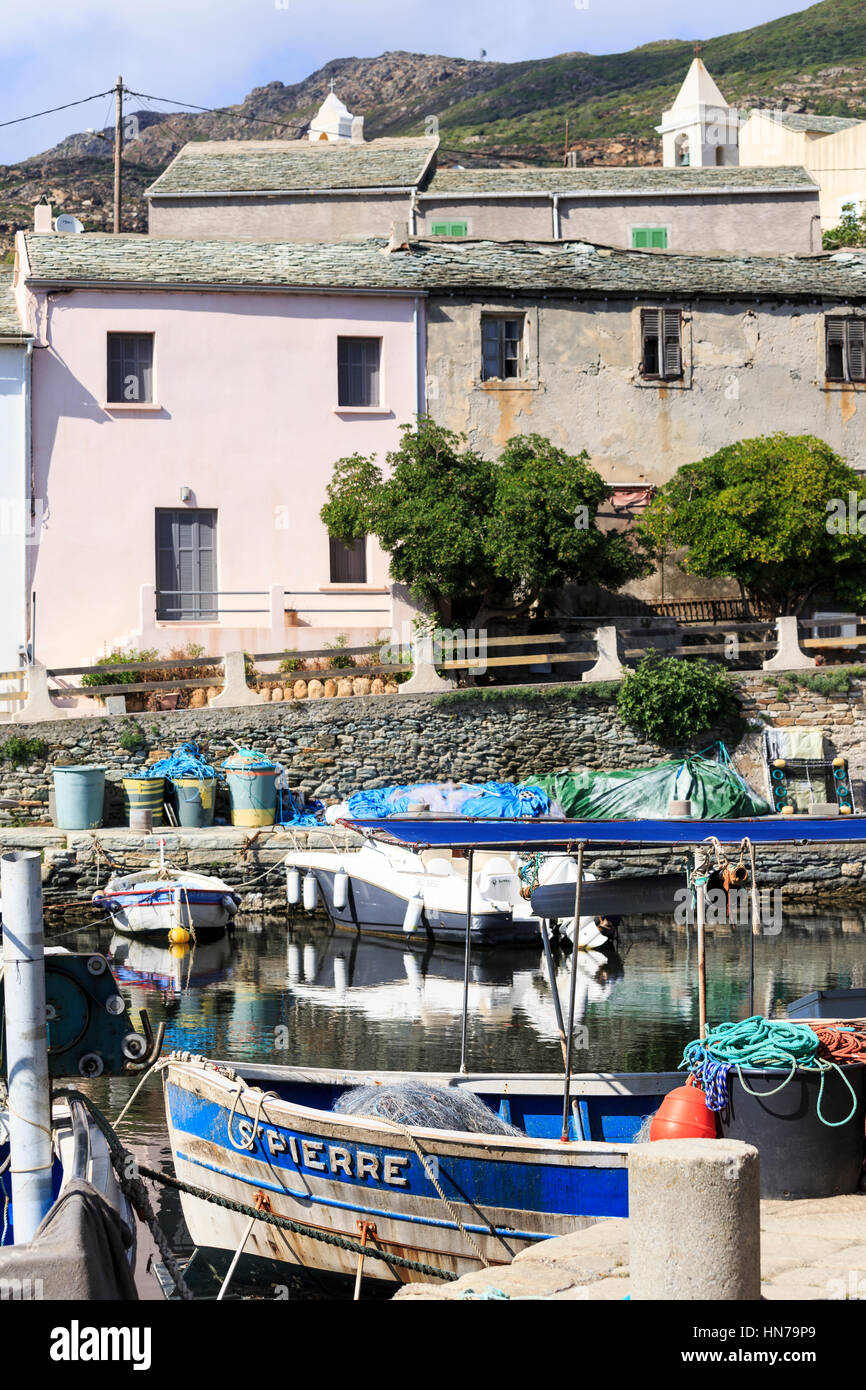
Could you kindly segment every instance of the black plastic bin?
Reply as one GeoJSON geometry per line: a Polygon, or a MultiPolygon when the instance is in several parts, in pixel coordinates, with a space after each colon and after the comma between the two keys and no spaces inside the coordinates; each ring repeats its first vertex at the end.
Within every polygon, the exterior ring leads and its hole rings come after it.
{"type": "MultiPolygon", "coordinates": [[[[754,1095],[745,1090],[735,1068],[728,1073],[729,1104],[719,1115],[721,1136],[752,1143],[760,1153],[761,1196],[765,1198],[814,1198],[850,1194],[857,1190],[864,1157],[864,1127],[866,1123],[866,1064],[851,1064],[841,1068],[858,1098],[854,1115],[844,1124],[832,1127],[819,1119],[817,1105],[821,1081],[821,1072],[798,1069],[788,1083],[776,1092],[787,1070],[742,1068],[746,1085],[754,1095]]],[[[821,1112],[830,1121],[841,1121],[851,1110],[852,1096],[837,1070],[825,1072],[821,1112]]]]}
{"type": "Polygon", "coordinates": [[[789,1003],[786,1010],[788,1018],[797,1019],[807,1018],[816,1019],[858,1019],[866,1017],[866,989],[860,988],[830,989],[814,991],[789,1003]]]}

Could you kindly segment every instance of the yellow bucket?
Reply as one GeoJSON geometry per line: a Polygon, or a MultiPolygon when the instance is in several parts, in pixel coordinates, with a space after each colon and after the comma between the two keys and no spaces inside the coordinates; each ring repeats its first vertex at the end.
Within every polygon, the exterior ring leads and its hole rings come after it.
{"type": "Polygon", "coordinates": [[[164,777],[151,777],[149,778],[124,778],[122,783],[126,818],[129,824],[131,811],[150,810],[152,817],[152,826],[161,826],[163,822],[164,777]]]}

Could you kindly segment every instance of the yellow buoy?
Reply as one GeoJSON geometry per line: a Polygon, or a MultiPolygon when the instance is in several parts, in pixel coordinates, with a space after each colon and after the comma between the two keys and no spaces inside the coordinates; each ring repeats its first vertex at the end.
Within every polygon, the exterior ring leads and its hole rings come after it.
{"type": "Polygon", "coordinates": [[[839,803],[839,814],[843,815],[850,814],[852,809],[850,805],[839,803]]]}
{"type": "Polygon", "coordinates": [[[176,926],[170,929],[168,935],[169,942],[174,945],[186,945],[191,939],[190,934],[184,927],[176,926]]]}

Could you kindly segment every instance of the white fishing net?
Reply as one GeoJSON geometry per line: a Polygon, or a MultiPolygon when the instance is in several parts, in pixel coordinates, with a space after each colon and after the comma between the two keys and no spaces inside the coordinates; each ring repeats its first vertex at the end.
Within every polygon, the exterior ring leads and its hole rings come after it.
{"type": "Polygon", "coordinates": [[[462,1088],[452,1088],[414,1082],[407,1082],[381,1086],[360,1086],[344,1092],[334,1103],[333,1110],[345,1114],[379,1117],[409,1126],[489,1134],[520,1136],[524,1132],[500,1118],[476,1094],[462,1088]]]}

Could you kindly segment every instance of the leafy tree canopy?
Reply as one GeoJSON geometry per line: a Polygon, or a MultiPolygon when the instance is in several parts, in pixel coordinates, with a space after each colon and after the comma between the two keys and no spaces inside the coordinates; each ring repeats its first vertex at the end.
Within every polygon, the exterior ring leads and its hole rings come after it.
{"type": "Polygon", "coordinates": [[[476,624],[495,615],[524,613],[544,591],[590,580],[613,589],[649,571],[649,563],[622,534],[604,534],[595,525],[598,508],[612,491],[588,462],[588,454],[570,455],[540,435],[517,436],[509,440],[498,462],[489,460],[467,446],[465,439],[423,417],[418,428],[404,426],[400,447],[388,455],[389,473],[385,477],[374,459],[356,455],[337,461],[321,516],[331,534],[347,541],[372,533],[391,557],[391,577],[407,585],[417,599],[445,614],[476,624]]]}
{"type": "Polygon", "coordinates": [[[793,436],[780,433],[738,442],[683,468],[656,495],[645,513],[638,533],[643,543],[655,554],[686,549],[680,564],[687,573],[707,578],[729,577],[739,581],[741,588],[779,613],[798,613],[818,592],[843,604],[860,608],[866,595],[866,483],[824,442],[810,435],[793,436]]]}
{"type": "Polygon", "coordinates": [[[843,204],[839,225],[823,233],[822,243],[824,251],[831,251],[847,247],[866,247],[866,218],[862,212],[858,212],[857,207],[854,203],[843,204]]]}

